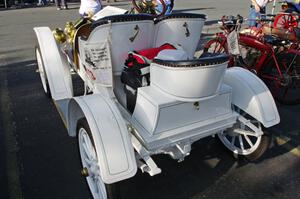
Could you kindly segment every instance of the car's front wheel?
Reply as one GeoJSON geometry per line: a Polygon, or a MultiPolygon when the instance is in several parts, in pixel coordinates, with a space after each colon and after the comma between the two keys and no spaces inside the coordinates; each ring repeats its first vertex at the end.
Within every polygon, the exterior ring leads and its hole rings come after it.
{"type": "Polygon", "coordinates": [[[49,98],[51,98],[51,94],[49,84],[47,77],[47,75],[45,69],[43,58],[39,47],[35,47],[36,61],[37,61],[38,71],[40,75],[41,81],[45,95],[49,98]]]}
{"type": "Polygon", "coordinates": [[[85,177],[91,193],[94,199],[114,199],[118,198],[118,190],[116,184],[105,184],[102,179],[100,169],[98,162],[98,155],[95,148],[95,143],[88,124],[86,119],[83,118],[78,121],[77,126],[77,134],[79,147],[79,151],[81,159],[83,169],[82,170],[82,175],[85,177]]]}

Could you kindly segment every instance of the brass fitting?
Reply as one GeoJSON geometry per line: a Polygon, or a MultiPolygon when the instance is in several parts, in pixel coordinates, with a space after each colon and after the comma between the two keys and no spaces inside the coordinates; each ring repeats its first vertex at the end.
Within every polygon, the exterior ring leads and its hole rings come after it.
{"type": "Polygon", "coordinates": [[[73,23],[71,22],[67,22],[65,26],[64,32],[65,34],[68,38],[68,42],[71,43],[73,42],[73,40],[75,33],[75,28],[73,23]]]}
{"type": "Polygon", "coordinates": [[[64,43],[66,40],[66,36],[64,32],[64,31],[59,28],[55,28],[57,29],[53,30],[53,32],[52,32],[54,37],[56,41],[60,43],[64,43]]]}
{"type": "Polygon", "coordinates": [[[85,167],[83,169],[82,167],[81,173],[83,177],[88,177],[89,175],[88,169],[85,167]]]}

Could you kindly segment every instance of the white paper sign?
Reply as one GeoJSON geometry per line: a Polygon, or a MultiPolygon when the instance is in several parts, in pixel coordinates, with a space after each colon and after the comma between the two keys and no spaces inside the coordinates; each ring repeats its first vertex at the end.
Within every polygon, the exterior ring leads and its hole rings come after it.
{"type": "Polygon", "coordinates": [[[83,40],[79,40],[80,42],[79,47],[80,57],[82,62],[85,67],[85,68],[87,75],[91,80],[104,86],[112,86],[113,82],[112,77],[112,67],[110,51],[109,45],[108,41],[104,41],[95,43],[89,43],[83,40]]]}
{"type": "Polygon", "coordinates": [[[240,53],[239,47],[238,40],[237,32],[235,31],[233,31],[229,34],[228,35],[227,40],[229,53],[233,55],[239,55],[240,53]]]}

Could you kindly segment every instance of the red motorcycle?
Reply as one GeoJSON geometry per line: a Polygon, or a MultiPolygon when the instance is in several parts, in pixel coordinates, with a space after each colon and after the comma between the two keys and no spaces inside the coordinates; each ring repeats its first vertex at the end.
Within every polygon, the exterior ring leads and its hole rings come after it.
{"type": "MultiPolygon", "coordinates": [[[[274,97],[279,103],[292,105],[300,103],[300,51],[292,47],[293,43],[288,40],[288,38],[282,38],[272,35],[260,34],[259,36],[237,33],[239,30],[243,20],[240,16],[236,17],[223,17],[221,21],[221,29],[225,30],[223,33],[217,33],[215,38],[208,41],[204,48],[204,53],[224,53],[231,54],[232,56],[229,66],[236,64],[247,69],[252,71],[260,77],[266,84],[268,86],[274,97]],[[234,31],[236,34],[238,44],[234,44],[234,39],[228,37],[234,35],[234,31]],[[238,49],[231,49],[236,45],[238,49]],[[238,51],[238,53],[232,53],[232,51],[238,51]]],[[[268,28],[270,32],[270,28],[262,25],[258,32],[268,28]]],[[[286,35],[282,35],[282,37],[286,37],[286,35]]]]}
{"type": "Polygon", "coordinates": [[[289,29],[296,27],[298,27],[299,19],[300,8],[300,4],[292,2],[284,1],[281,6],[282,10],[279,14],[275,16],[274,23],[274,27],[280,28],[289,29]]]}

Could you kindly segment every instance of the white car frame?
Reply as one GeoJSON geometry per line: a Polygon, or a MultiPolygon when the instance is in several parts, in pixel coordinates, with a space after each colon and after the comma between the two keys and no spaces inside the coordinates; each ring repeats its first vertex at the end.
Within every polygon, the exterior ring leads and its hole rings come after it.
{"type": "MultiPolygon", "coordinates": [[[[150,156],[157,154],[167,154],[179,161],[183,161],[186,156],[190,154],[192,143],[204,137],[217,135],[227,148],[235,154],[244,156],[250,159],[258,158],[264,152],[267,147],[262,140],[266,139],[263,129],[279,124],[280,120],[278,112],[272,96],[263,82],[251,72],[238,67],[226,69],[227,61],[207,59],[193,68],[169,68],[158,61],[152,63],[150,67],[151,85],[138,88],[136,105],[133,113],[128,111],[124,102],[123,84],[119,81],[125,57],[130,50],[139,50],[152,47],[157,47],[166,42],[181,47],[174,58],[169,52],[159,54],[157,60],[163,60],[165,56],[172,60],[166,63],[179,63],[178,55],[191,59],[194,55],[205,19],[204,15],[180,14],[171,15],[155,22],[147,17],[143,19],[142,15],[124,15],[124,21],[117,21],[121,17],[111,18],[102,18],[112,14],[122,14],[123,10],[110,7],[106,7],[96,15],[94,27],[87,38],[77,37],[78,46],[78,62],[77,66],[65,50],[65,46],[56,41],[49,27],[40,27],[34,28],[39,45],[36,49],[37,61],[44,91],[47,95],[52,97],[64,122],[70,136],[78,138],[80,153],[83,166],[82,173],[86,176],[93,198],[112,198],[112,193],[108,186],[116,182],[133,177],[137,173],[137,167],[153,176],[162,172],[150,156]],[[96,70],[90,69],[86,60],[88,55],[83,49],[93,48],[93,44],[107,50],[102,52],[107,56],[96,70]],[[73,96],[72,72],[79,75],[84,82],[86,91],[82,96],[73,96]]],[[[100,49],[95,46],[96,51],[100,49]]]]}

